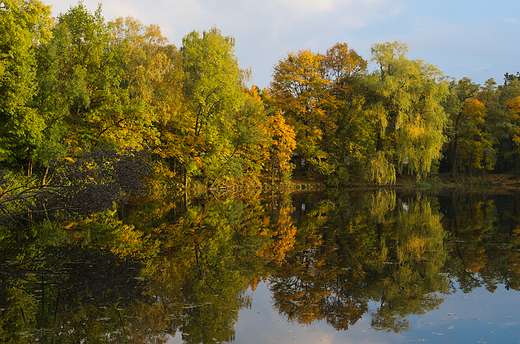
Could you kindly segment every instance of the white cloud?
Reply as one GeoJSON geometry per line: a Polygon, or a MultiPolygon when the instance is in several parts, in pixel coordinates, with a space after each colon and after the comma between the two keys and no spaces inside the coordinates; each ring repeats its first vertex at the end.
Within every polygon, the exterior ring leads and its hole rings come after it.
{"type": "Polygon", "coordinates": [[[505,22],[512,23],[518,23],[519,21],[518,19],[514,18],[507,17],[502,15],[500,19],[505,22]]]}
{"type": "Polygon", "coordinates": [[[475,68],[474,71],[486,71],[490,69],[491,67],[489,64],[488,66],[478,67],[480,68],[475,68]]]}
{"type": "Polygon", "coordinates": [[[270,1],[270,8],[286,8],[293,12],[292,14],[296,13],[305,14],[314,13],[318,13],[332,10],[334,1],[332,0],[288,0],[284,1],[270,1]]]}

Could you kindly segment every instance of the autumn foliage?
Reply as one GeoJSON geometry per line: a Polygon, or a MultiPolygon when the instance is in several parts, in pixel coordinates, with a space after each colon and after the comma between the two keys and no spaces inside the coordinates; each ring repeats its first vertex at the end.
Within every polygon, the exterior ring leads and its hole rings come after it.
{"type": "Polygon", "coordinates": [[[182,191],[195,187],[216,188],[257,187],[288,183],[294,170],[320,174],[330,186],[346,185],[352,175],[380,184],[394,184],[398,175],[411,175],[421,180],[435,171],[476,173],[517,171],[519,148],[519,96],[518,75],[506,74],[504,86],[499,86],[491,79],[482,87],[469,79],[451,80],[436,67],[422,60],[407,58],[408,46],[401,42],[376,43],[372,47],[370,60],[376,68],[368,70],[368,62],[346,43],[337,43],[322,53],[304,49],[289,53],[274,66],[272,81],[264,90],[248,85],[252,71],[240,67],[235,52],[235,40],[214,27],[207,31],[193,31],[184,36],[181,48],[170,44],[157,25],[145,25],[130,17],[105,21],[99,8],[92,14],[82,2],[52,20],[49,7],[38,1],[23,2],[3,1],[2,14],[0,83],[0,163],[4,169],[43,178],[51,162],[73,157],[109,145],[121,149],[130,148],[150,151],[156,178],[155,189],[162,184],[182,191]]]}

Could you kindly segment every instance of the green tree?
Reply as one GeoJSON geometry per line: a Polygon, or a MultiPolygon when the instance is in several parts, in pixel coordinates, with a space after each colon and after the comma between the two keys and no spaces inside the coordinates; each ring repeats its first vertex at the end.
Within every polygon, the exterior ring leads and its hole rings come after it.
{"type": "Polygon", "coordinates": [[[58,17],[53,37],[58,50],[59,66],[57,73],[57,91],[61,91],[68,107],[66,117],[68,128],[65,138],[65,142],[74,149],[89,149],[102,141],[101,137],[106,131],[105,125],[109,125],[110,121],[102,117],[103,108],[112,100],[116,103],[111,86],[118,81],[120,73],[113,69],[113,56],[108,55],[108,28],[102,16],[100,6],[93,15],[81,2],[58,17]]]}
{"type": "MultiPolygon", "coordinates": [[[[69,60],[68,56],[68,51],[62,48],[70,45],[70,37],[64,32],[65,26],[53,27],[52,38],[47,42],[39,46],[37,53],[37,92],[33,99],[32,106],[37,112],[40,119],[45,123],[45,128],[42,132],[43,142],[35,151],[35,162],[44,167],[48,168],[50,162],[54,159],[59,159],[67,154],[69,146],[65,141],[65,137],[68,133],[69,127],[67,123],[69,112],[69,108],[72,104],[74,96],[78,91],[74,82],[74,77],[63,73],[65,67],[69,60]]],[[[44,175],[43,184],[47,183],[44,175]]]]}
{"type": "Polygon", "coordinates": [[[124,53],[123,67],[121,74],[121,87],[126,91],[125,96],[128,103],[128,114],[133,116],[138,115],[138,121],[132,124],[137,128],[142,127],[141,136],[142,144],[159,146],[160,131],[168,122],[176,119],[176,115],[182,105],[181,84],[182,79],[181,60],[180,54],[176,47],[170,44],[157,25],[146,25],[131,17],[126,18],[118,18],[109,23],[110,31],[110,42],[114,50],[120,49],[124,53]]]}
{"type": "Polygon", "coordinates": [[[24,165],[28,167],[28,173],[31,174],[32,162],[35,154],[35,150],[41,146],[44,140],[43,133],[46,123],[32,107],[30,103],[36,91],[36,69],[37,65],[36,52],[39,45],[43,44],[49,39],[51,23],[50,8],[39,1],[21,1],[5,0],[0,3],[0,162],[7,162],[15,166],[24,165]]]}
{"type": "Polygon", "coordinates": [[[159,27],[155,25],[146,26],[132,17],[118,18],[109,23],[111,46],[116,47],[124,51],[125,57],[123,61],[121,80],[121,87],[125,89],[128,97],[127,101],[136,109],[142,109],[140,123],[135,123],[136,128],[141,128],[141,140],[151,148],[154,154],[157,184],[161,181],[169,181],[175,178],[181,179],[184,170],[181,165],[186,162],[187,140],[188,132],[191,125],[191,121],[187,113],[182,90],[184,75],[182,68],[182,57],[178,49],[167,40],[162,34],[159,27]]]}
{"type": "Polygon", "coordinates": [[[505,106],[505,117],[507,138],[509,149],[505,154],[505,157],[513,162],[513,168],[515,173],[515,177],[518,177],[519,173],[519,169],[518,165],[520,158],[520,83],[519,79],[511,77],[507,78],[508,74],[506,74],[506,80],[505,84],[502,88],[502,99],[505,106]]]}
{"type": "Polygon", "coordinates": [[[465,77],[457,81],[451,81],[449,88],[450,92],[444,103],[444,107],[449,115],[449,123],[446,128],[446,133],[449,138],[446,149],[450,157],[451,173],[452,178],[456,178],[459,169],[461,149],[465,149],[465,158],[468,164],[472,164],[472,143],[479,139],[480,135],[478,124],[484,121],[485,108],[483,103],[476,98],[478,94],[480,86],[476,84],[469,78],[465,77]]]}
{"type": "Polygon", "coordinates": [[[130,34],[126,38],[117,28],[106,23],[101,13],[101,6],[92,14],[81,2],[76,6],[71,8],[65,13],[59,16],[54,32],[53,43],[57,47],[50,47],[49,51],[55,54],[58,66],[55,75],[50,77],[54,88],[53,93],[47,93],[47,97],[54,98],[67,106],[65,121],[67,128],[63,141],[72,148],[72,153],[79,150],[86,150],[109,143],[120,146],[138,148],[155,143],[157,134],[153,124],[155,113],[147,102],[148,99],[139,93],[141,89],[130,83],[139,76],[139,62],[135,56],[135,37],[130,34]]]}
{"type": "Polygon", "coordinates": [[[240,163],[236,164],[237,154],[237,146],[234,141],[237,137],[236,115],[243,108],[245,97],[243,82],[248,76],[248,72],[239,68],[238,62],[234,54],[235,43],[233,37],[223,36],[218,29],[214,28],[201,34],[197,31],[193,31],[183,38],[183,45],[181,49],[183,60],[183,68],[185,73],[184,92],[192,122],[192,126],[187,133],[187,139],[190,144],[186,163],[187,175],[192,176],[196,175],[206,177],[210,185],[220,182],[223,177],[240,177],[242,171],[240,163]]]}
{"type": "Polygon", "coordinates": [[[349,49],[347,43],[338,43],[329,49],[323,59],[324,73],[329,82],[329,92],[333,97],[333,101],[327,104],[327,110],[335,119],[336,129],[333,135],[328,135],[326,142],[326,149],[329,155],[329,162],[335,166],[335,170],[327,182],[334,185],[346,182],[351,172],[360,172],[357,167],[364,162],[370,148],[373,144],[373,131],[371,124],[363,114],[362,109],[365,99],[360,81],[367,73],[367,62],[358,54],[353,49],[349,49]]]}
{"type": "Polygon", "coordinates": [[[485,81],[484,85],[480,87],[480,91],[477,97],[485,106],[485,122],[482,128],[486,139],[494,145],[486,150],[486,156],[490,162],[493,162],[493,171],[496,173],[502,173],[509,170],[508,163],[503,155],[507,152],[508,126],[508,121],[506,117],[506,107],[501,98],[502,90],[498,87],[494,79],[491,78],[485,81]]]}
{"type": "Polygon", "coordinates": [[[441,157],[440,151],[445,139],[443,131],[447,121],[447,116],[441,104],[448,91],[447,84],[442,73],[438,68],[419,59],[411,60],[405,57],[409,47],[399,41],[372,45],[372,61],[377,65],[377,69],[365,79],[368,90],[366,105],[367,116],[374,125],[376,140],[374,149],[367,158],[366,168],[369,178],[380,183],[387,183],[395,181],[395,171],[400,173],[405,172],[416,176],[420,178],[431,172],[433,164],[441,157]]]}

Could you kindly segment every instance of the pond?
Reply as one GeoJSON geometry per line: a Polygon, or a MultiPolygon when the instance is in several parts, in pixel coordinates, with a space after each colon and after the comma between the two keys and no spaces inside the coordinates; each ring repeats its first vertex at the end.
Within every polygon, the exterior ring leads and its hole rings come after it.
{"type": "Polygon", "coordinates": [[[426,341],[440,343],[520,343],[520,195],[461,194],[454,191],[436,195],[379,190],[367,192],[341,191],[239,196],[212,195],[190,199],[137,199],[118,213],[108,212],[93,218],[70,219],[59,226],[45,221],[30,229],[2,228],[0,235],[0,341],[10,343],[320,343],[397,343],[426,341]]]}

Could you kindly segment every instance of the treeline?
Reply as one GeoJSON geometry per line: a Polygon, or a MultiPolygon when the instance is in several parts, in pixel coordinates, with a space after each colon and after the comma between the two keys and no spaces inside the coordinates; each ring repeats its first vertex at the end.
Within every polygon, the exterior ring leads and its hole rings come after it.
{"type": "Polygon", "coordinates": [[[520,148],[520,75],[506,74],[504,85],[499,86],[490,78],[483,87],[466,78],[452,82],[435,67],[421,60],[411,60],[406,57],[407,46],[399,42],[374,44],[371,60],[378,66],[370,72],[365,60],[345,43],[337,43],[324,54],[304,50],[287,54],[274,68],[273,79],[268,88],[246,87],[251,71],[240,68],[234,52],[235,41],[215,28],[202,32],[193,31],[184,37],[180,49],[169,43],[155,24],[147,26],[132,18],[119,18],[106,22],[99,7],[93,14],[81,2],[56,18],[51,18],[50,7],[37,0],[3,0],[0,4],[0,166],[7,171],[49,179],[48,168],[55,161],[76,161],[84,154],[107,147],[122,150],[149,150],[156,179],[184,188],[197,183],[210,187],[287,182],[295,168],[325,175],[330,185],[346,184],[352,174],[382,184],[395,182],[397,174],[409,174],[422,178],[435,171],[474,173],[517,171],[520,148]]]}

